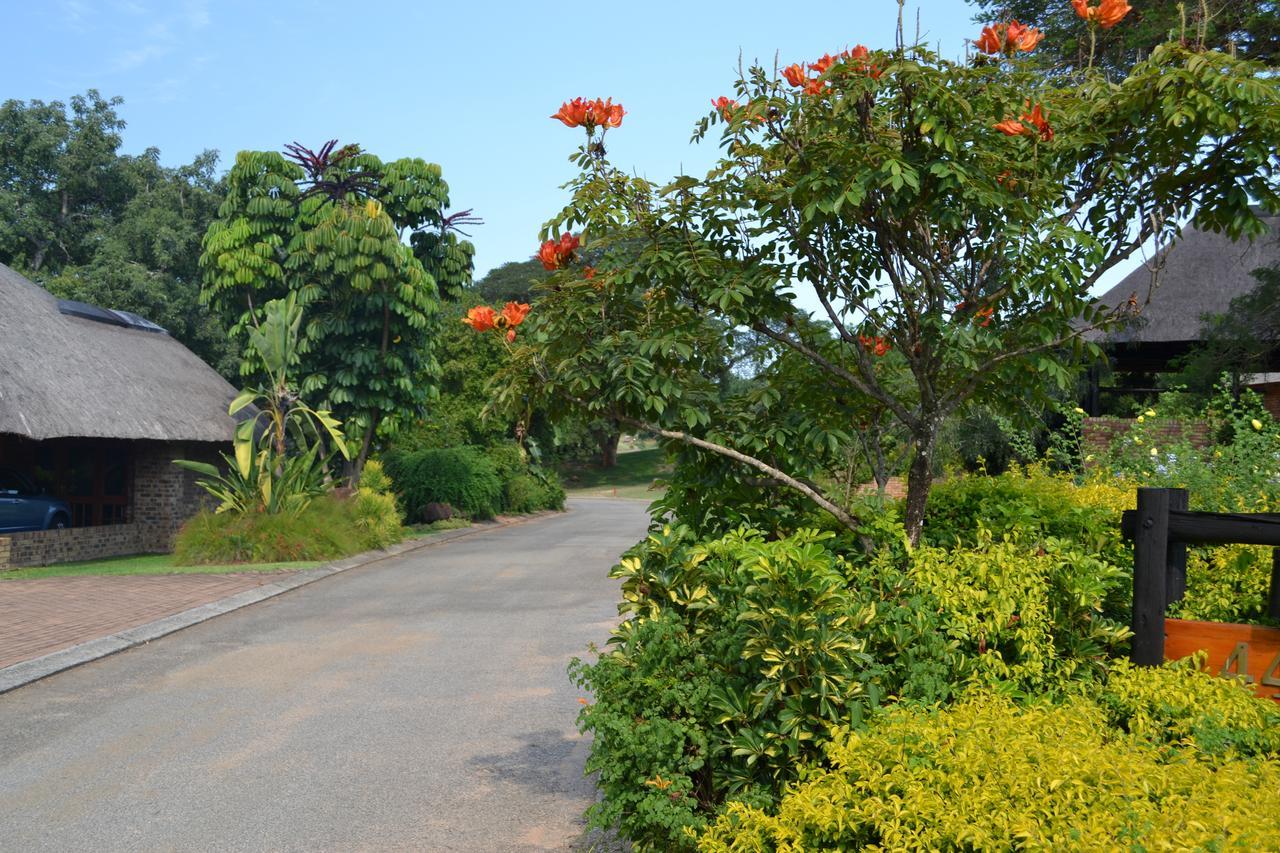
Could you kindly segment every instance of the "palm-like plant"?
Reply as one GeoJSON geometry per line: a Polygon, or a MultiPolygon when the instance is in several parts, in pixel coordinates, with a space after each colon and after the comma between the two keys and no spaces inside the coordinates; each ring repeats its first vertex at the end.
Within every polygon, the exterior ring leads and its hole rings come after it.
{"type": "Polygon", "coordinates": [[[219,501],[217,512],[299,513],[315,496],[325,492],[327,463],[335,450],[349,460],[349,452],[341,432],[341,424],[328,410],[314,410],[302,401],[289,383],[289,370],[297,361],[297,342],[303,314],[293,293],[283,299],[270,301],[264,306],[265,320],[251,331],[248,342],[269,379],[264,388],[244,390],[231,402],[228,411],[232,417],[240,416],[233,441],[233,455],[221,454],[228,466],[225,473],[213,465],[189,460],[175,460],[175,464],[206,476],[197,483],[219,501]],[[334,451],[324,450],[330,441],[334,451]]]}

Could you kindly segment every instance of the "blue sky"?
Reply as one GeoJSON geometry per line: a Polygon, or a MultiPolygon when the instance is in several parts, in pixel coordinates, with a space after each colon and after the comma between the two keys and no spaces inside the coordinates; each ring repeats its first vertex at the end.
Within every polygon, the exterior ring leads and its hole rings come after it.
{"type": "MultiPolygon", "coordinates": [[[[706,169],[716,154],[715,144],[689,145],[691,129],[715,95],[730,94],[739,56],[788,64],[861,43],[873,48],[892,45],[897,9],[895,0],[828,2],[651,2],[551,4],[523,2],[285,2],[234,0],[0,0],[9,37],[0,58],[0,99],[64,100],[89,88],[124,97],[124,150],[133,154],[155,145],[167,166],[187,162],[205,148],[218,149],[226,169],[239,149],[278,149],[295,140],[313,149],[330,138],[359,143],[384,159],[414,155],[442,165],[455,210],[472,207],[487,223],[473,231],[479,274],[503,262],[531,256],[539,227],[567,198],[559,188],[573,173],[567,158],[579,141],[578,134],[547,118],[569,97],[613,97],[629,110],[621,129],[610,133],[610,159],[654,180],[706,169]]],[[[917,8],[926,40],[950,57],[964,55],[965,39],[976,35],[972,7],[961,0],[908,2],[908,31],[914,33],[917,8]]]]}

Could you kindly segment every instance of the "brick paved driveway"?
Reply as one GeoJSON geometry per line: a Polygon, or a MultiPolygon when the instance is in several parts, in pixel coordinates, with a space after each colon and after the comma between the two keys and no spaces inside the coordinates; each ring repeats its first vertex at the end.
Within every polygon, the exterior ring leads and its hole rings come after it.
{"type": "Polygon", "coordinates": [[[8,581],[0,580],[0,668],[37,657],[86,641],[106,636],[290,576],[289,572],[231,574],[74,577],[8,581]]]}

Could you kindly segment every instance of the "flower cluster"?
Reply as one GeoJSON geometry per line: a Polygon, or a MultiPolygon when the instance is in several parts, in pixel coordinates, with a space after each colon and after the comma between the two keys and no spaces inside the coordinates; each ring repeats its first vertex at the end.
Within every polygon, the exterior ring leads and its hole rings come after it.
{"type": "Polygon", "coordinates": [[[872,352],[876,357],[884,357],[893,347],[885,337],[879,336],[859,335],[858,338],[860,343],[868,352],[872,352]]]}
{"type": "Polygon", "coordinates": [[[878,79],[883,71],[877,66],[868,61],[869,51],[864,45],[858,45],[835,55],[825,54],[815,62],[807,64],[795,63],[783,69],[782,74],[790,85],[802,89],[806,94],[813,95],[819,94],[826,88],[827,84],[823,77],[836,63],[846,63],[852,70],[869,75],[874,79],[878,79]],[[811,72],[816,76],[809,76],[811,72]]]}
{"type": "Polygon", "coordinates": [[[994,125],[994,129],[1009,136],[1030,135],[1034,136],[1038,134],[1041,141],[1051,141],[1054,137],[1054,131],[1048,120],[1047,113],[1042,109],[1042,105],[1036,104],[1033,109],[1028,101],[1029,112],[1022,115],[1019,120],[1011,119],[1004,120],[994,125]]]}
{"type": "Polygon", "coordinates": [[[728,98],[727,96],[721,96],[718,98],[712,99],[711,103],[713,107],[721,116],[724,121],[730,121],[734,113],[739,107],[736,101],[728,98]]]}
{"type": "Polygon", "coordinates": [[[553,271],[563,268],[568,261],[572,260],[575,251],[579,245],[579,237],[566,232],[559,240],[549,240],[543,243],[537,255],[538,259],[546,270],[553,271]]]}
{"type": "MultiPolygon", "coordinates": [[[[989,327],[994,315],[994,306],[988,306],[973,311],[971,318],[981,327],[989,327]]],[[[966,312],[969,307],[968,302],[962,301],[955,306],[954,312],[956,316],[955,319],[959,319],[966,312]]]]}
{"type": "Polygon", "coordinates": [[[1098,6],[1089,6],[1087,0],[1072,0],[1072,5],[1077,15],[1088,22],[1091,26],[1095,25],[1107,30],[1121,21],[1133,8],[1124,0],[1102,0],[1098,6]]]}
{"type": "Polygon", "coordinates": [[[1037,29],[1014,20],[1006,24],[994,24],[985,26],[975,44],[979,51],[988,54],[1002,54],[1010,56],[1018,52],[1032,52],[1045,35],[1037,29]]]}
{"type": "Polygon", "coordinates": [[[516,329],[525,319],[531,308],[530,304],[511,302],[507,302],[501,312],[496,312],[492,307],[485,305],[472,307],[461,321],[477,332],[497,331],[504,332],[508,344],[516,339],[516,329]]]}
{"type": "Polygon", "coordinates": [[[596,127],[615,128],[620,126],[625,112],[621,104],[613,104],[612,98],[590,100],[579,97],[563,103],[559,111],[550,117],[558,120],[568,127],[585,127],[590,134],[596,127]]]}

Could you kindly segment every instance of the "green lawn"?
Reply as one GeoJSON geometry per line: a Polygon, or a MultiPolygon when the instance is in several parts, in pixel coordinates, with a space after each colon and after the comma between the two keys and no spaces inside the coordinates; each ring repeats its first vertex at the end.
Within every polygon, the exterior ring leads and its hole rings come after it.
{"type": "Polygon", "coordinates": [[[315,561],[286,562],[282,563],[184,566],[175,565],[172,554],[130,556],[91,561],[58,564],[41,567],[32,567],[0,572],[0,581],[72,576],[107,575],[213,574],[240,572],[269,572],[308,569],[322,564],[315,561]]]}
{"type": "Polygon", "coordinates": [[[652,488],[654,479],[669,472],[671,467],[666,462],[661,448],[652,448],[619,453],[617,465],[610,469],[603,469],[594,464],[571,464],[562,467],[560,471],[567,493],[573,496],[605,496],[654,500],[662,495],[661,488],[652,488]]]}
{"type": "MultiPolygon", "coordinates": [[[[184,566],[176,565],[173,554],[127,556],[94,561],[64,563],[41,567],[30,567],[0,572],[0,581],[78,576],[187,574],[262,573],[307,569],[322,565],[322,561],[298,561],[254,564],[206,565],[184,566]]],[[[406,538],[413,539],[429,536],[446,530],[469,526],[470,522],[464,519],[453,519],[429,525],[413,525],[406,530],[406,538]]]]}

